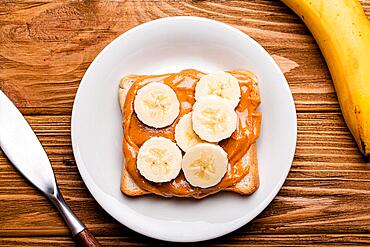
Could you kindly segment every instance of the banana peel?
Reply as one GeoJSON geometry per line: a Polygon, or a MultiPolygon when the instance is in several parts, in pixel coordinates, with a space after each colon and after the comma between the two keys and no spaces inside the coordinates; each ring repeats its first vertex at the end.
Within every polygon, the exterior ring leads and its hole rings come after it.
{"type": "Polygon", "coordinates": [[[345,121],[358,145],[359,149],[365,157],[370,158],[370,23],[362,8],[361,4],[356,0],[281,0],[290,8],[302,19],[312,33],[322,52],[330,71],[340,105],[345,121]]]}

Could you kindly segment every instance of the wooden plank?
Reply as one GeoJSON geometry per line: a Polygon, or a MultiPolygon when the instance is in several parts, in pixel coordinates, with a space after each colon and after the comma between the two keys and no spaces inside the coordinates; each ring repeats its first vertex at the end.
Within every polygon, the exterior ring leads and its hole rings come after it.
{"type": "MultiPolygon", "coordinates": [[[[233,233],[225,237],[214,240],[202,242],[208,246],[228,246],[232,247],[245,246],[308,246],[316,245],[321,246],[340,246],[344,245],[361,246],[370,245],[370,234],[328,234],[324,235],[312,234],[303,234],[281,235],[277,234],[271,235],[266,234],[262,235],[247,235],[239,236],[233,233]]],[[[10,237],[0,238],[0,245],[9,246],[76,246],[72,238],[67,236],[63,237],[52,237],[54,238],[40,236],[42,237],[24,237],[18,238],[10,237]]],[[[165,242],[152,239],[142,236],[140,236],[140,242],[137,241],[137,235],[132,236],[106,237],[97,237],[97,238],[103,246],[156,246],[173,246],[173,243],[165,242]]],[[[176,246],[189,246],[189,244],[185,244],[177,243],[176,246]]]]}
{"type": "MultiPolygon", "coordinates": [[[[37,113],[49,114],[54,111],[70,114],[75,94],[81,79],[88,66],[103,47],[120,34],[137,25],[156,18],[178,15],[192,15],[206,17],[225,22],[240,29],[261,43],[278,61],[286,74],[298,110],[312,110],[323,111],[339,109],[331,79],[321,54],[313,38],[298,17],[279,1],[175,1],[171,0],[154,2],[143,0],[117,1],[87,1],[83,2],[45,1],[34,0],[18,1],[8,1],[0,7],[0,87],[16,104],[25,113],[33,112],[33,108],[40,107],[37,113]]],[[[363,1],[366,12],[370,14],[369,1],[363,1]]]]}
{"type": "MultiPolygon", "coordinates": [[[[370,170],[369,163],[365,163],[358,151],[344,123],[340,113],[327,113],[298,113],[298,144],[294,162],[291,170],[283,188],[270,206],[252,222],[238,231],[239,237],[249,233],[262,234],[293,234],[320,233],[324,234],[335,233],[365,233],[370,231],[370,217],[369,213],[370,193],[370,170]]],[[[99,236],[121,236],[121,234],[132,234],[132,232],[112,219],[108,214],[104,212],[87,191],[78,172],[71,149],[70,132],[70,116],[27,116],[28,120],[44,146],[49,156],[62,192],[76,214],[99,236]]],[[[68,231],[61,219],[45,198],[27,183],[8,162],[4,155],[0,152],[0,214],[1,218],[0,231],[0,236],[35,236],[66,235],[68,231]]]]}
{"type": "MultiPolygon", "coordinates": [[[[283,188],[268,208],[249,224],[241,228],[238,232],[241,236],[248,233],[265,234],[295,234],[318,233],[322,234],[337,233],[368,233],[370,229],[370,217],[368,213],[369,195],[369,188],[356,189],[339,186],[331,188],[325,185],[334,182],[328,178],[315,181],[317,185],[308,182],[292,185],[293,181],[288,180],[283,188]],[[323,186],[317,187],[322,182],[323,186]]],[[[24,187],[17,188],[24,193],[12,193],[10,189],[2,188],[2,195],[0,196],[1,216],[0,236],[59,236],[68,234],[68,230],[57,213],[45,199],[39,194],[24,187]]],[[[100,208],[98,204],[93,200],[84,187],[80,189],[71,189],[61,184],[61,189],[71,207],[84,223],[96,234],[100,236],[119,236],[127,233],[132,232],[114,220],[100,208]]],[[[349,182],[343,184],[347,186],[349,182]]]]}
{"type": "MultiPolygon", "coordinates": [[[[238,28],[260,42],[279,64],[288,80],[298,112],[298,138],[296,154],[290,173],[282,189],[272,203],[251,223],[224,237],[209,241],[207,245],[217,246],[300,245],[370,245],[370,218],[369,213],[370,193],[370,166],[362,158],[342,119],[329,73],[316,43],[303,24],[292,12],[279,1],[260,0],[256,1],[192,1],[164,0],[154,1],[142,0],[94,1],[9,0],[0,4],[0,87],[16,104],[27,117],[48,153],[64,196],[74,211],[87,225],[104,245],[124,245],[137,246],[150,245],[167,246],[173,244],[156,241],[142,236],[126,228],[111,218],[95,201],[87,190],[77,170],[71,147],[70,132],[70,117],[74,96],[84,72],[100,50],[118,35],[139,24],[162,17],[178,15],[194,15],[219,20],[238,28]]],[[[75,246],[63,221],[43,196],[19,175],[0,151],[0,246],[35,246],[75,246]]],[[[370,16],[370,0],[361,1],[366,13],[370,16]]]]}

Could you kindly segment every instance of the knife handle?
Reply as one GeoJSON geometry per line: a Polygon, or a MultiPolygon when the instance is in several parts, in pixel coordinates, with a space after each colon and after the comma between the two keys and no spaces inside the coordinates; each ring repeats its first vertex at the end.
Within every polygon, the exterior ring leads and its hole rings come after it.
{"type": "Polygon", "coordinates": [[[84,247],[98,247],[102,246],[100,244],[86,227],[83,231],[74,236],[75,239],[79,246],[84,247]]]}

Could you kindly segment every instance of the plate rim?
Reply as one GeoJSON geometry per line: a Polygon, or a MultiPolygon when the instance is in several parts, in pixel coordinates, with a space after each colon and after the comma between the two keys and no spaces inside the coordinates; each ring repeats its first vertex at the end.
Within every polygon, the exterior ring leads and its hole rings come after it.
{"type": "Polygon", "coordinates": [[[232,26],[222,22],[202,17],[192,16],[175,16],[156,19],[138,25],[124,32],[114,39],[101,50],[89,66],[81,80],[73,102],[71,118],[71,133],[72,149],[78,170],[85,185],[96,202],[113,218],[125,226],[136,232],[155,239],[173,242],[195,242],[213,239],[230,233],[252,221],[256,217],[269,205],[276,196],[282,187],[289,173],[294,159],[297,143],[297,114],[293,96],[288,83],[282,71],[270,54],[260,44],[247,34],[232,26]],[[87,77],[97,62],[113,45],[132,33],[151,25],[163,22],[174,21],[177,20],[185,20],[206,22],[222,26],[224,28],[243,36],[260,49],[260,52],[265,53],[273,66],[277,69],[284,82],[283,85],[288,92],[289,102],[292,107],[293,127],[292,132],[294,140],[294,144],[289,153],[290,157],[289,165],[283,171],[283,176],[281,176],[278,182],[268,195],[251,213],[254,216],[245,217],[239,222],[231,226],[226,230],[215,233],[209,233],[205,236],[197,236],[190,239],[175,239],[170,236],[159,235],[152,231],[148,231],[136,224],[134,224],[130,221],[122,219],[110,210],[110,205],[105,204],[103,197],[104,195],[100,193],[99,189],[93,182],[85,167],[77,145],[75,130],[77,105],[79,104],[81,91],[86,84],[87,77]]]}

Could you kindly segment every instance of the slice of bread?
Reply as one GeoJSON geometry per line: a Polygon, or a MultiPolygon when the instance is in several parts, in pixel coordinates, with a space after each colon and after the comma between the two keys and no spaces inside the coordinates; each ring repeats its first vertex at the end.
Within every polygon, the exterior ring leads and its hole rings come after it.
{"type": "MultiPolygon", "coordinates": [[[[242,159],[242,163],[243,167],[249,166],[249,171],[247,175],[240,181],[234,185],[225,189],[225,191],[230,191],[238,193],[243,195],[247,195],[251,194],[257,190],[259,186],[258,164],[257,160],[256,143],[253,143],[250,147],[248,151],[242,159]]],[[[137,185],[128,172],[125,166],[123,164],[121,183],[121,190],[125,195],[132,196],[140,196],[149,194],[153,194],[151,192],[144,190],[137,185]]],[[[122,114],[124,116],[124,106],[126,97],[129,90],[131,86],[135,80],[138,76],[132,75],[128,75],[121,79],[119,90],[119,102],[122,114]]],[[[205,189],[201,196],[197,196],[196,198],[202,198],[216,192],[208,192],[205,189]]],[[[193,197],[193,195],[189,195],[188,197],[193,197]]]]}

